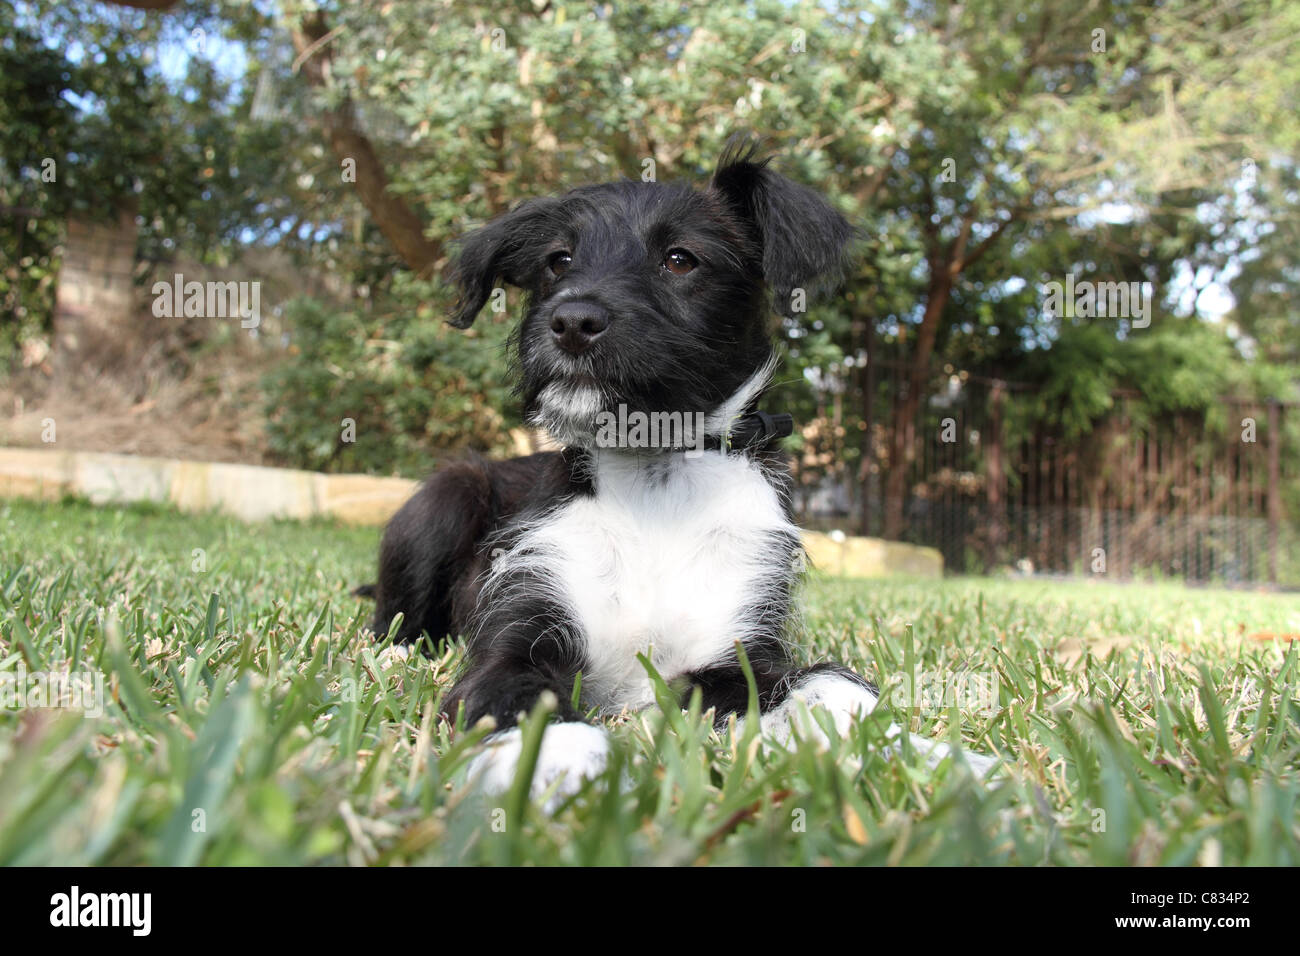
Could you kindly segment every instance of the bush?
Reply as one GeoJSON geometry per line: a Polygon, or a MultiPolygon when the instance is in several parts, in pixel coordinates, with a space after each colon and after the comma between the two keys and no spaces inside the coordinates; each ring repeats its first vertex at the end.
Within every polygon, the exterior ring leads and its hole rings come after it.
{"type": "Polygon", "coordinates": [[[278,463],[311,470],[423,476],[438,460],[472,451],[502,453],[511,449],[509,430],[519,424],[513,409],[503,358],[506,324],[492,322],[487,315],[468,333],[448,329],[428,308],[395,309],[393,314],[376,317],[356,311],[340,311],[312,300],[295,300],[286,310],[289,356],[264,378],[268,446],[278,463]]]}

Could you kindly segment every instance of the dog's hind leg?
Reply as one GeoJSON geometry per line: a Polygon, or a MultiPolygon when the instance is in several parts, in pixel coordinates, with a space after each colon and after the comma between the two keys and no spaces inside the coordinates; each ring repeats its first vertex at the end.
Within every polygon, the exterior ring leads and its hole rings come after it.
{"type": "Polygon", "coordinates": [[[436,646],[460,628],[454,590],[477,559],[477,547],[495,521],[494,495],[488,469],[482,462],[468,461],[449,465],[431,476],[389,522],[381,542],[378,580],[373,590],[377,605],[373,625],[376,635],[385,636],[398,612],[404,615],[396,640],[401,643],[413,642],[426,632],[436,646]]]}
{"type": "Polygon", "coordinates": [[[542,452],[533,455],[491,462],[475,457],[448,465],[435,472],[394,516],[386,527],[380,550],[378,582],[372,588],[377,604],[374,620],[374,633],[385,636],[398,612],[405,616],[396,640],[411,643],[427,633],[435,645],[464,631],[475,606],[482,575],[491,559],[485,551],[487,538],[527,506],[534,495],[546,498],[558,488],[568,488],[569,467],[558,452],[542,452]]]}

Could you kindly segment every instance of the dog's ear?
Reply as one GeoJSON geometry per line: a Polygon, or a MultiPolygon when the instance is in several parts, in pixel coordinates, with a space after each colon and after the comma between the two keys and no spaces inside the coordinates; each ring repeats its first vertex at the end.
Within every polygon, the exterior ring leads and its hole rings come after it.
{"type": "Polygon", "coordinates": [[[733,209],[752,224],[762,245],[761,260],[763,276],[773,290],[774,306],[784,315],[792,314],[792,291],[799,288],[811,292],[838,283],[849,261],[851,241],[857,236],[854,227],[819,194],[769,169],[767,159],[759,159],[760,144],[750,137],[732,137],[721,156],[709,187],[733,209]]]}
{"type": "Polygon", "coordinates": [[[486,303],[498,279],[515,286],[526,287],[530,277],[540,264],[540,246],[552,239],[545,228],[559,205],[554,198],[540,198],[527,201],[462,238],[452,260],[444,271],[444,280],[456,287],[458,295],[449,323],[458,329],[468,328],[486,303]]]}

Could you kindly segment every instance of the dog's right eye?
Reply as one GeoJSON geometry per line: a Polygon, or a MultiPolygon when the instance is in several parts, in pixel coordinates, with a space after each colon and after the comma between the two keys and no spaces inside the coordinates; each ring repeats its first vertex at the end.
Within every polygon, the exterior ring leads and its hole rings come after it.
{"type": "Polygon", "coordinates": [[[548,266],[553,275],[558,278],[566,272],[572,261],[572,255],[567,251],[562,250],[552,254],[548,260],[548,266]]]}
{"type": "Polygon", "coordinates": [[[662,265],[673,275],[682,276],[688,274],[698,266],[698,260],[690,253],[683,249],[676,248],[669,250],[662,265]]]}

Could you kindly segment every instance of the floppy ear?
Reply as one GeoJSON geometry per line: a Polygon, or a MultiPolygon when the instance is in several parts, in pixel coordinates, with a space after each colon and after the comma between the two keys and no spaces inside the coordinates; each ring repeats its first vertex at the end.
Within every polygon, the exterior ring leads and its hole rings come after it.
{"type": "Polygon", "coordinates": [[[538,247],[552,238],[543,227],[560,203],[551,197],[528,201],[463,237],[451,262],[445,270],[444,279],[457,288],[458,296],[449,323],[458,329],[468,328],[487,301],[498,279],[515,286],[525,287],[531,274],[539,265],[540,253],[538,247]]]}
{"type": "Polygon", "coordinates": [[[854,227],[819,194],[769,169],[767,159],[758,159],[759,143],[747,137],[733,137],[724,149],[709,187],[754,226],[762,246],[762,273],[773,291],[775,309],[786,316],[792,314],[791,293],[799,287],[811,292],[836,285],[848,263],[850,243],[857,236],[854,227]]]}

